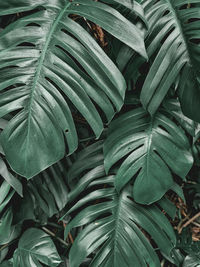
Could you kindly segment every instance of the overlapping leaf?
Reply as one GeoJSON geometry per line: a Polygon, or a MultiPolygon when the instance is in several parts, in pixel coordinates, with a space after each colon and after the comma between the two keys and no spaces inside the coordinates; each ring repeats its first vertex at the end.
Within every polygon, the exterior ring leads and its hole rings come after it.
{"type": "Polygon", "coordinates": [[[51,217],[55,214],[62,210],[67,203],[68,195],[68,191],[64,175],[62,171],[62,165],[57,163],[52,166],[35,177],[28,183],[27,188],[27,193],[33,200],[35,208],[41,208],[45,214],[49,217],[51,217]]]}
{"type": "Polygon", "coordinates": [[[9,243],[13,240],[19,236],[21,229],[21,225],[19,224],[13,225],[13,213],[11,208],[8,208],[1,217],[0,220],[0,245],[4,245],[9,243]]]}
{"type": "Polygon", "coordinates": [[[50,167],[36,176],[28,182],[25,188],[25,192],[24,196],[21,200],[19,205],[15,208],[17,208],[15,216],[15,220],[18,222],[22,222],[26,220],[40,221],[42,223],[46,222],[47,219],[60,212],[64,208],[67,203],[68,197],[68,191],[65,172],[63,169],[66,166],[64,162],[59,162],[50,167]]]}
{"type": "MultiPolygon", "coordinates": [[[[8,168],[4,159],[3,160],[4,152],[0,141],[0,175],[8,184],[14,188],[17,193],[21,196],[23,195],[22,188],[22,186],[20,182],[11,172],[8,168]]],[[[4,129],[6,126],[8,122],[7,120],[1,119],[0,120],[0,129],[4,129]]],[[[4,192],[2,189],[2,193],[4,196],[4,192]]],[[[4,191],[7,192],[7,190],[4,191]]]]}
{"type": "Polygon", "coordinates": [[[5,28],[0,34],[1,41],[0,48],[0,90],[2,91],[0,101],[0,117],[15,111],[14,116],[4,130],[1,137],[2,143],[8,162],[15,171],[25,177],[30,178],[62,158],[66,152],[65,144],[67,144],[68,153],[72,153],[77,147],[77,135],[70,107],[72,103],[90,125],[97,137],[102,133],[103,123],[95,104],[97,104],[104,113],[108,121],[113,117],[115,111],[122,107],[125,90],[125,82],[119,71],[112,62],[85,29],[69,17],[70,13],[81,16],[98,24],[111,34],[139,53],[146,57],[143,39],[138,28],[113,8],[105,4],[89,0],[80,1],[58,0],[51,2],[44,0],[35,1],[24,0],[15,1],[11,0],[2,2],[0,9],[0,15],[29,11],[29,15],[23,16],[5,28]]]}
{"type": "Polygon", "coordinates": [[[145,108],[152,114],[154,114],[166,95],[170,87],[175,83],[178,88],[179,96],[182,108],[185,115],[196,121],[200,121],[200,115],[199,111],[200,101],[200,73],[199,69],[200,59],[200,47],[199,43],[200,37],[200,5],[198,0],[144,0],[143,4],[148,22],[149,26],[149,35],[147,41],[147,51],[152,63],[146,79],[143,86],[141,94],[141,100],[145,108]]]}
{"type": "Polygon", "coordinates": [[[55,246],[53,242],[49,236],[41,230],[35,228],[31,228],[24,232],[24,233],[20,239],[19,242],[18,247],[15,252],[14,254],[13,261],[13,267],[25,267],[29,266],[34,267],[42,267],[42,264],[45,264],[47,266],[54,267],[58,266],[61,262],[61,260],[58,254],[55,246]]]}
{"type": "Polygon", "coordinates": [[[193,158],[190,149],[190,145],[184,131],[166,116],[161,113],[157,113],[152,119],[142,108],[138,108],[132,111],[127,112],[111,123],[108,134],[108,137],[104,145],[105,167],[107,173],[113,165],[119,162],[120,166],[115,179],[115,185],[118,191],[119,191],[134,177],[133,196],[136,202],[145,204],[149,204],[160,199],[173,185],[173,179],[172,172],[184,179],[192,166],[193,162],[193,158]]]}
{"type": "MultiPolygon", "coordinates": [[[[74,267],[78,267],[89,254],[94,253],[95,256],[89,266],[107,266],[111,267],[132,266],[133,263],[135,267],[148,266],[156,267],[160,265],[159,259],[150,243],[141,230],[142,228],[149,233],[158,246],[161,251],[170,257],[176,242],[176,239],[172,228],[168,220],[156,205],[145,207],[134,202],[131,196],[131,186],[126,187],[119,195],[114,188],[114,175],[106,176],[104,168],[101,162],[96,161],[96,165],[92,168],[88,169],[88,164],[84,171],[76,172],[77,178],[83,173],[86,173],[79,181],[71,192],[70,199],[74,204],[67,214],[71,214],[75,211],[78,212],[67,226],[65,232],[66,237],[69,230],[75,227],[84,226],[83,230],[79,234],[71,248],[69,256],[70,262],[70,266],[74,267]],[[79,201],[75,202],[76,198],[79,199],[79,195],[82,195],[79,201]],[[86,190],[89,193],[85,194],[86,190]]],[[[89,149],[95,151],[95,145],[89,149]]],[[[102,153],[102,151],[95,154],[97,159],[97,155],[102,153]]],[[[83,156],[85,150],[81,152],[83,156]]],[[[73,177],[73,170],[71,174],[73,177]]]]}

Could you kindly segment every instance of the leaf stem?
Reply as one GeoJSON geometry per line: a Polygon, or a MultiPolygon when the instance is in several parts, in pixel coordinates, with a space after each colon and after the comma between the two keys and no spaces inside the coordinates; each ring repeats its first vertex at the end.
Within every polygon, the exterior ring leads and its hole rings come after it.
{"type": "Polygon", "coordinates": [[[55,235],[55,233],[54,233],[47,228],[46,227],[42,227],[43,232],[44,231],[51,236],[55,238],[61,243],[67,247],[69,247],[69,244],[60,238],[55,235]]]}

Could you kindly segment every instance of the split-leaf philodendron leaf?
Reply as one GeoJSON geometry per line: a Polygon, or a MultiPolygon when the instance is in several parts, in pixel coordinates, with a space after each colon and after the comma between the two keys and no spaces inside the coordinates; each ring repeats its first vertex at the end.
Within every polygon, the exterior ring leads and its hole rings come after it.
{"type": "Polygon", "coordinates": [[[143,108],[139,108],[125,113],[121,116],[111,123],[108,134],[108,137],[104,145],[105,167],[107,173],[113,165],[121,160],[120,166],[115,179],[115,185],[117,190],[119,191],[134,177],[133,196],[135,201],[144,204],[150,204],[160,199],[173,185],[173,177],[171,171],[177,175],[184,179],[192,166],[193,160],[189,142],[183,130],[180,128],[171,120],[166,116],[158,112],[152,118],[145,112],[143,108]]]}
{"type": "Polygon", "coordinates": [[[18,19],[0,32],[0,88],[2,92],[0,98],[0,117],[10,113],[15,114],[6,127],[1,135],[2,145],[7,159],[13,170],[26,178],[30,178],[62,158],[66,152],[66,143],[69,155],[76,150],[78,143],[77,133],[70,108],[72,103],[89,124],[98,138],[103,130],[103,122],[96,105],[104,112],[108,121],[112,120],[115,110],[120,110],[123,103],[126,85],[122,75],[110,59],[86,30],[71,18],[69,14],[76,14],[96,23],[111,34],[143,56],[146,57],[143,37],[137,27],[112,7],[102,3],[89,0],[69,1],[57,0],[53,1],[41,0],[37,1],[23,0],[9,0],[0,4],[0,15],[5,15],[17,12],[28,12],[26,16],[18,19]]]}

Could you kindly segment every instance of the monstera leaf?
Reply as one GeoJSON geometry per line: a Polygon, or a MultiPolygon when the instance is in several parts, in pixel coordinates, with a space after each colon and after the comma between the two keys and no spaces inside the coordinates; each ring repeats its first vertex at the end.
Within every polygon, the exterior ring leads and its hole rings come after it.
{"type": "Polygon", "coordinates": [[[62,158],[66,152],[66,143],[69,155],[77,148],[78,140],[72,113],[70,107],[75,106],[89,124],[97,137],[101,134],[104,126],[96,105],[103,111],[108,121],[113,117],[115,110],[119,110],[122,106],[125,92],[125,83],[124,78],[109,58],[85,29],[71,18],[70,14],[79,16],[98,24],[111,34],[146,58],[143,38],[138,28],[112,7],[102,3],[90,0],[68,1],[59,0],[53,1],[41,0],[37,1],[25,0],[10,0],[0,4],[0,15],[6,15],[21,11],[22,16],[4,29],[0,34],[1,41],[0,50],[0,90],[2,91],[0,99],[0,117],[12,112],[13,116],[1,135],[2,144],[7,159],[12,168],[20,175],[30,178],[62,158]]]}
{"type": "Polygon", "coordinates": [[[200,37],[200,4],[198,0],[143,0],[143,5],[149,26],[149,35],[147,41],[147,49],[149,57],[152,58],[153,63],[152,63],[141,92],[141,100],[145,108],[152,114],[154,114],[166,95],[172,84],[176,84],[178,91],[181,104],[184,114],[196,121],[200,122],[200,115],[199,111],[200,99],[200,74],[199,67],[200,61],[199,57],[200,51],[199,41],[200,37]]]}
{"type": "Polygon", "coordinates": [[[108,137],[104,145],[105,167],[107,174],[111,167],[118,162],[120,163],[120,167],[115,178],[115,186],[119,192],[134,176],[133,194],[134,200],[139,203],[145,204],[149,204],[160,199],[173,185],[173,177],[171,171],[177,175],[184,179],[192,166],[193,162],[193,158],[190,149],[190,145],[184,131],[166,116],[161,113],[157,113],[152,119],[142,108],[138,108],[132,111],[127,112],[111,123],[108,134],[108,137]]]}
{"type": "MultiPolygon", "coordinates": [[[[163,253],[170,256],[173,251],[176,241],[175,235],[169,222],[157,205],[153,205],[145,207],[134,202],[131,196],[131,186],[127,186],[118,194],[114,187],[115,175],[106,176],[104,166],[96,160],[96,166],[89,169],[87,164],[85,171],[76,172],[78,181],[71,192],[69,199],[73,204],[72,208],[66,214],[76,214],[68,224],[65,230],[65,237],[72,228],[83,226],[83,228],[78,235],[73,244],[69,254],[70,266],[77,267],[82,263],[84,259],[92,253],[95,255],[89,266],[107,266],[111,267],[132,266],[133,263],[135,267],[148,266],[156,267],[161,265],[154,249],[145,235],[143,229],[149,234],[163,253]],[[81,173],[86,173],[80,179],[81,173]]],[[[74,163],[76,167],[77,161],[74,163]]],[[[73,171],[70,172],[73,176],[73,171]]],[[[83,154],[85,150],[81,152],[83,154]]]]}
{"type": "Polygon", "coordinates": [[[41,230],[34,228],[30,228],[23,234],[19,241],[18,247],[16,250],[14,254],[13,261],[13,267],[25,267],[29,266],[34,267],[40,267],[44,266],[41,264],[44,264],[51,267],[55,267],[59,265],[61,262],[61,260],[58,254],[55,246],[53,242],[49,236],[41,230]]]}

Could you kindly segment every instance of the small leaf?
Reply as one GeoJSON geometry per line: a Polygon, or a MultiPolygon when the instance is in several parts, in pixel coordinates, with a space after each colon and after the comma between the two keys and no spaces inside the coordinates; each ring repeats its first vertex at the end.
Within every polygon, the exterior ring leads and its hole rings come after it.
{"type": "Polygon", "coordinates": [[[30,228],[23,234],[19,241],[18,247],[16,250],[14,254],[13,261],[13,267],[29,267],[27,266],[36,267],[42,267],[41,263],[51,267],[55,267],[59,265],[61,262],[60,256],[58,254],[55,246],[53,242],[49,236],[41,230],[34,228],[30,228]]]}

